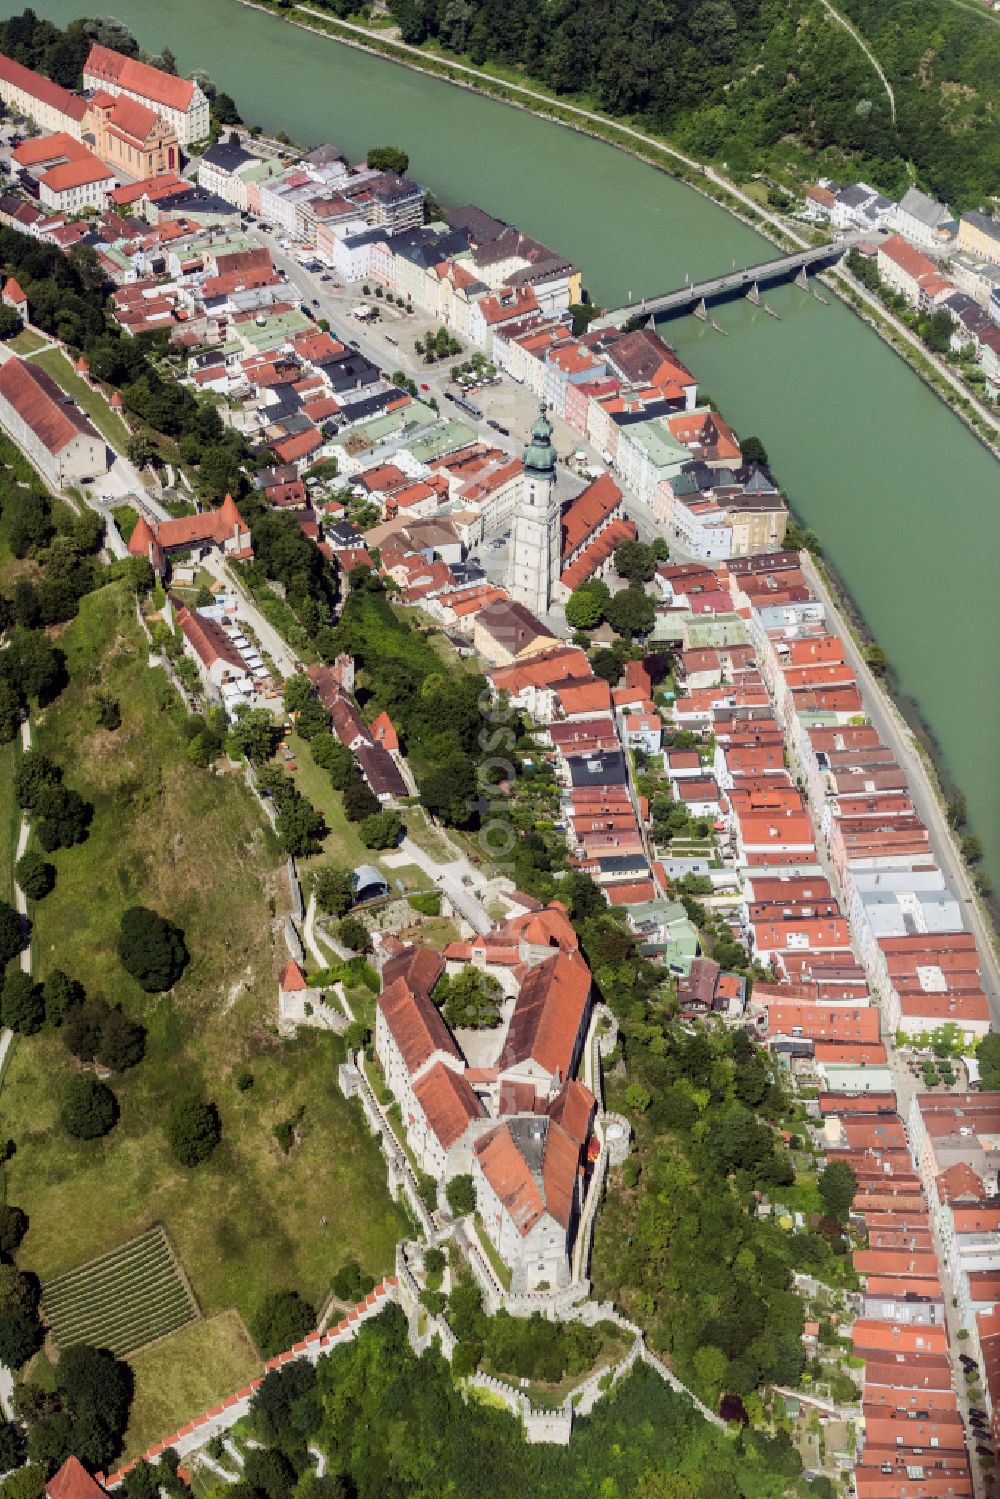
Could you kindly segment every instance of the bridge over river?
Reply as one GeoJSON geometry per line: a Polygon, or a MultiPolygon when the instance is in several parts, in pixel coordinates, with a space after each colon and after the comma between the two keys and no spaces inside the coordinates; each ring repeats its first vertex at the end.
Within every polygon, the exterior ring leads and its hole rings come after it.
{"type": "Polygon", "coordinates": [[[880,234],[869,230],[845,235],[827,244],[788,254],[707,280],[686,284],[683,288],[608,311],[591,326],[598,328],[619,326],[631,317],[651,316],[655,319],[695,311],[704,317],[706,304],[745,295],[756,301],[759,286],[794,279],[804,284],[809,270],[829,265],[840,259],[849,249],[863,241],[881,238],[880,234]]]}

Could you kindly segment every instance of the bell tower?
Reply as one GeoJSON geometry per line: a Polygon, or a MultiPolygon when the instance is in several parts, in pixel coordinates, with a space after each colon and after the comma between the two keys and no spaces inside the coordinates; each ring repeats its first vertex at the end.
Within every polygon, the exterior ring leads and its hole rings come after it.
{"type": "Polygon", "coordinates": [[[551,605],[560,573],[561,551],[561,505],[556,493],[556,453],[551,441],[552,427],[546,416],[546,407],[543,401],[524,454],[520,494],[515,509],[511,537],[507,586],[512,598],[539,616],[546,614],[551,605]]]}

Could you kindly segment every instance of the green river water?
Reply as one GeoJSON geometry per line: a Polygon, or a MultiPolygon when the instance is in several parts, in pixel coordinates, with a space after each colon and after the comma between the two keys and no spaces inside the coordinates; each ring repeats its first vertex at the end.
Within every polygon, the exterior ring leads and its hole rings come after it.
{"type": "MultiPolygon", "coordinates": [[[[727,304],[715,313],[728,338],[687,317],[663,330],[739,432],[759,434],[799,517],[820,534],[828,556],[894,668],[899,694],[919,712],[947,778],[964,789],[995,885],[1000,889],[1000,788],[996,750],[1000,729],[998,571],[1000,469],[984,448],[898,358],[838,302],[824,306],[797,288],[787,285],[767,294],[781,321],[746,303],[727,304]]],[[[151,50],[170,46],[182,72],[202,67],[235,98],[244,117],[307,145],[329,140],[358,158],[372,145],[398,144],[410,152],[412,174],[448,205],[470,201],[513,222],[578,262],[593,297],[608,306],[663,290],[769,256],[770,245],[722,210],[666,175],[603,143],[225,0],[116,0],[110,10],[151,50]]],[[[34,0],[35,12],[63,25],[86,10],[86,0],[34,0]]]]}

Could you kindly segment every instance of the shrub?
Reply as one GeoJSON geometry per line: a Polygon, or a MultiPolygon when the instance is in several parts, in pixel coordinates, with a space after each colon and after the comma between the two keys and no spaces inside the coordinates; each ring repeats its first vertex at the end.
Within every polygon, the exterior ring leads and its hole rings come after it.
{"type": "Polygon", "coordinates": [[[356,1258],[349,1258],[333,1276],[332,1289],[341,1300],[348,1302],[359,1302],[372,1291],[375,1284],[374,1278],[364,1272],[356,1258]]]}
{"type": "Polygon", "coordinates": [[[363,953],[371,951],[372,944],[368,929],[363,921],[357,917],[347,917],[339,922],[337,929],[338,940],[345,946],[356,952],[363,953]]]}
{"type": "Polygon", "coordinates": [[[109,1132],[117,1120],[119,1111],[116,1096],[108,1086],[87,1075],[77,1074],[70,1078],[65,1091],[61,1113],[61,1118],[64,1128],[76,1138],[87,1140],[101,1137],[109,1132]]]}
{"type": "Polygon", "coordinates": [[[221,1125],[215,1104],[194,1098],[177,1098],[168,1109],[165,1122],[165,1131],[168,1143],[176,1159],[185,1166],[193,1167],[208,1159],[221,1139],[221,1125]]]}
{"type": "Polygon", "coordinates": [[[243,1092],[250,1090],[254,1084],[254,1074],[247,1068],[241,1068],[237,1073],[235,1077],[235,1085],[238,1091],[243,1092]]]}
{"type": "MultiPolygon", "coordinates": [[[[0,1255],[8,1258],[12,1256],[20,1244],[28,1228],[28,1217],[22,1209],[16,1206],[6,1204],[0,1206],[0,1255]]],[[[2,1428],[0,1428],[0,1436],[2,1436],[2,1428]]]]}
{"type": "Polygon", "coordinates": [[[463,1216],[474,1211],[476,1206],[476,1200],[475,1189],[472,1177],[468,1174],[454,1176],[447,1184],[445,1190],[446,1199],[451,1210],[455,1216],[463,1216]]]}
{"type": "Polygon", "coordinates": [[[270,1358],[288,1349],[316,1326],[316,1310],[295,1291],[281,1291],[271,1295],[262,1302],[251,1324],[251,1331],[258,1348],[264,1358],[270,1358]]]}

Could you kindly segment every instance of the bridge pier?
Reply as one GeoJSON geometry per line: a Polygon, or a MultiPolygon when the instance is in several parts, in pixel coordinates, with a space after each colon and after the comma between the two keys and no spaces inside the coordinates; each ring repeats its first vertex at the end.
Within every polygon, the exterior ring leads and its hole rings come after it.
{"type": "Polygon", "coordinates": [[[706,302],[703,296],[694,308],[692,313],[703,322],[708,322],[708,316],[706,302]]]}
{"type": "Polygon", "coordinates": [[[808,276],[806,266],[803,264],[794,279],[794,284],[798,286],[805,291],[809,290],[808,276]]]}
{"type": "Polygon", "coordinates": [[[746,292],[746,297],[753,305],[759,305],[760,301],[760,296],[757,282],[755,280],[746,292]]]}

